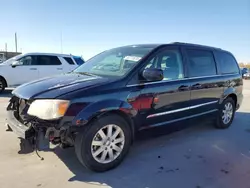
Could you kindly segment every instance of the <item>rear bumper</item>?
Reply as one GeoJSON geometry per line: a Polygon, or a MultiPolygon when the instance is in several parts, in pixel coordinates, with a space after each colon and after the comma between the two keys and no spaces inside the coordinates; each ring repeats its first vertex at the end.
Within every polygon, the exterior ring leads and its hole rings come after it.
{"type": "Polygon", "coordinates": [[[7,111],[7,124],[10,129],[20,138],[27,139],[32,137],[34,133],[32,129],[19,122],[14,116],[13,111],[7,111]]]}

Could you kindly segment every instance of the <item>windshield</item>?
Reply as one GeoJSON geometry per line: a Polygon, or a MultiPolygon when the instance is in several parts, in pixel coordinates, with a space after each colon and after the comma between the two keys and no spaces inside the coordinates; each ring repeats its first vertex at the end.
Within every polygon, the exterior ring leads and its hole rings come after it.
{"type": "Polygon", "coordinates": [[[139,60],[150,52],[153,48],[140,47],[134,46],[131,46],[127,47],[122,47],[113,49],[106,51],[103,52],[95,56],[79,67],[72,72],[83,73],[88,73],[97,75],[102,76],[114,76],[121,77],[125,75],[127,73],[137,64],[139,60]]]}
{"type": "Polygon", "coordinates": [[[11,63],[16,60],[17,60],[23,56],[22,54],[15,56],[7,60],[0,64],[5,65],[6,65],[11,63]]]}

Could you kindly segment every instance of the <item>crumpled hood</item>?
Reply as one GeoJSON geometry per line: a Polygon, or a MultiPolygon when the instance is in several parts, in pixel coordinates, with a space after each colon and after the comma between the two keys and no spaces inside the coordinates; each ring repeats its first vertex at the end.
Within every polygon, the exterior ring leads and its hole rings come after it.
{"type": "Polygon", "coordinates": [[[96,76],[92,76],[74,73],[67,73],[69,74],[64,74],[51,77],[45,78],[24,84],[18,87],[14,90],[13,90],[12,94],[24,99],[43,98],[55,98],[59,96],[73,91],[79,89],[85,89],[102,84],[102,83],[106,83],[110,80],[107,78],[100,77],[96,76]]]}

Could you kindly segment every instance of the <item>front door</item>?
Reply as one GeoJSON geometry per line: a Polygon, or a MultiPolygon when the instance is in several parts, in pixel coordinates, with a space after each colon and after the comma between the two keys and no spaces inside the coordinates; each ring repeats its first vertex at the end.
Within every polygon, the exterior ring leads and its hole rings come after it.
{"type": "Polygon", "coordinates": [[[167,47],[161,50],[152,57],[148,62],[143,68],[142,70],[146,68],[161,68],[164,74],[164,78],[162,81],[152,82],[146,82],[137,86],[132,86],[134,90],[140,91],[139,95],[133,103],[134,104],[139,104],[138,109],[138,118],[140,122],[136,122],[142,129],[165,124],[169,122],[177,121],[189,115],[190,95],[190,87],[189,80],[185,79],[184,69],[181,52],[177,47],[167,47]]]}
{"type": "Polygon", "coordinates": [[[191,88],[191,97],[190,110],[194,116],[195,115],[203,113],[207,113],[215,111],[218,107],[219,100],[223,94],[224,78],[217,74],[217,67],[214,58],[213,51],[200,49],[190,48],[185,48],[185,53],[188,61],[187,66],[188,64],[188,75],[190,80],[191,88]]]}
{"type": "Polygon", "coordinates": [[[18,60],[19,62],[20,63],[16,66],[12,66],[9,74],[10,78],[8,80],[8,85],[11,87],[20,85],[34,80],[38,79],[38,67],[36,63],[37,59],[37,57],[32,55],[27,55],[18,60]]]}

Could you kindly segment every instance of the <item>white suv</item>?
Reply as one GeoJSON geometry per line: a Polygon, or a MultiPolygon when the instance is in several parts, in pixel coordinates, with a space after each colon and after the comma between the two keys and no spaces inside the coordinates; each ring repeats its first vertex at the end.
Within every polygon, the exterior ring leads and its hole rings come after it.
{"type": "Polygon", "coordinates": [[[26,54],[22,54],[14,57],[0,64],[0,94],[7,87],[15,87],[30,81],[45,77],[63,73],[70,72],[84,62],[84,60],[77,56],[68,55],[64,54],[40,53],[28,53],[26,54]]]}

